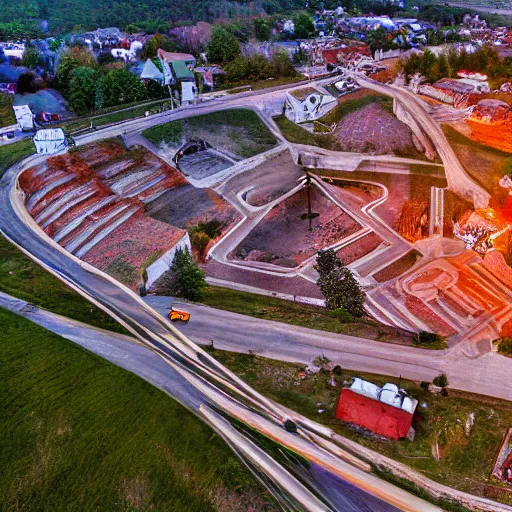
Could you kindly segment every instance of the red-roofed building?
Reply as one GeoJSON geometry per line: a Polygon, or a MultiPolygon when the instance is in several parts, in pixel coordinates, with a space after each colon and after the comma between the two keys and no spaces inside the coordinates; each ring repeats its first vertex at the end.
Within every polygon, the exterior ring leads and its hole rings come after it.
{"type": "Polygon", "coordinates": [[[402,438],[407,437],[412,424],[413,414],[375,399],[353,391],[347,388],[343,388],[336,412],[336,418],[344,422],[350,423],[364,428],[376,434],[395,440],[402,438]]]}

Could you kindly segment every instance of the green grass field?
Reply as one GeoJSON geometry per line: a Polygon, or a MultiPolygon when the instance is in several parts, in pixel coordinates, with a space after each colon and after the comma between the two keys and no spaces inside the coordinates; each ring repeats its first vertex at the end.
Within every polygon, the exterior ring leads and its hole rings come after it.
{"type": "Polygon", "coordinates": [[[247,511],[247,503],[253,503],[256,511],[271,510],[265,506],[267,495],[219,437],[198,419],[164,393],[137,377],[26,320],[0,309],[2,329],[0,348],[0,431],[0,509],[31,511],[165,511],[195,512],[222,511],[247,511]]]}
{"type": "Polygon", "coordinates": [[[284,137],[291,143],[316,146],[333,151],[340,150],[340,146],[336,139],[333,135],[329,134],[311,133],[307,130],[289,120],[285,115],[281,115],[273,118],[273,119],[284,137]]]}
{"type": "Polygon", "coordinates": [[[178,145],[183,141],[194,139],[203,139],[217,149],[228,152],[241,158],[248,158],[270,149],[276,145],[277,140],[254,111],[245,109],[228,109],[222,111],[196,116],[149,128],[142,133],[147,139],[157,146],[163,142],[178,145]]]}
{"type": "Polygon", "coordinates": [[[4,173],[4,172],[17,162],[35,153],[35,147],[31,138],[28,138],[17,142],[5,145],[0,145],[0,178],[4,173]]]}
{"type": "Polygon", "coordinates": [[[0,128],[12,125],[16,123],[16,120],[12,106],[13,104],[13,96],[9,94],[0,93],[0,128]]]}
{"type": "Polygon", "coordinates": [[[105,313],[91,304],[84,298],[66,286],[58,279],[36,264],[0,235],[0,291],[4,292],[64,316],[106,329],[119,332],[126,332],[121,326],[105,313]]]}
{"type": "MultiPolygon", "coordinates": [[[[210,349],[211,354],[261,393],[314,420],[327,425],[342,435],[418,470],[434,480],[470,493],[483,495],[486,485],[503,486],[497,481],[488,479],[504,432],[512,423],[512,409],[509,402],[451,391],[447,397],[428,392],[417,383],[396,378],[343,370],[341,375],[335,377],[339,385],[334,389],[328,385],[329,373],[321,373],[302,379],[298,374],[302,366],[275,361],[251,355],[238,354],[210,349]],[[335,412],[343,381],[349,381],[355,375],[380,385],[390,382],[400,385],[419,401],[418,415],[413,424],[416,430],[416,436],[413,442],[405,440],[394,442],[370,437],[352,429],[335,419],[335,412]],[[466,422],[474,413],[474,423],[466,435],[466,422]],[[433,455],[433,446],[438,442],[440,459],[436,460],[433,455]]],[[[503,491],[500,499],[512,504],[512,497],[503,491]]]]}

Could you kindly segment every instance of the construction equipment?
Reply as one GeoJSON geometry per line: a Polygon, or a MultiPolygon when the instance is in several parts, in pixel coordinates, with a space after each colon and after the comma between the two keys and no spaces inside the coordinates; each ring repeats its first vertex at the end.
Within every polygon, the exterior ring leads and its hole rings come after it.
{"type": "Polygon", "coordinates": [[[173,322],[174,322],[178,321],[186,323],[190,320],[190,313],[185,311],[174,309],[172,306],[169,313],[169,319],[173,322]]]}

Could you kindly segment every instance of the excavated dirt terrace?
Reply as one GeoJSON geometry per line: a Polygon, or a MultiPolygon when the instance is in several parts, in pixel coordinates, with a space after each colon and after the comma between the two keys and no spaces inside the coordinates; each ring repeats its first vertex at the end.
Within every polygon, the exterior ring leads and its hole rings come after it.
{"type": "Polygon", "coordinates": [[[320,215],[312,221],[312,232],[308,231],[308,220],[300,217],[307,211],[305,188],[276,205],[239,245],[233,253],[233,257],[240,260],[264,262],[286,267],[294,267],[313,256],[321,249],[329,246],[358,231],[361,227],[354,219],[334,204],[316,187],[312,187],[312,209],[320,215]]]}

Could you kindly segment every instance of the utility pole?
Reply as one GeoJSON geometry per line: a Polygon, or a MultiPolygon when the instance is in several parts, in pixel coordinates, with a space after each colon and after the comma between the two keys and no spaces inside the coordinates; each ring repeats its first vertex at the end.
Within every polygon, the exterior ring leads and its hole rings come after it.
{"type": "Polygon", "coordinates": [[[303,219],[308,219],[308,231],[312,232],[312,219],[318,217],[320,214],[312,211],[311,190],[312,185],[311,181],[311,177],[307,168],[303,168],[306,175],[305,187],[306,191],[307,207],[307,212],[300,217],[303,219]]]}

